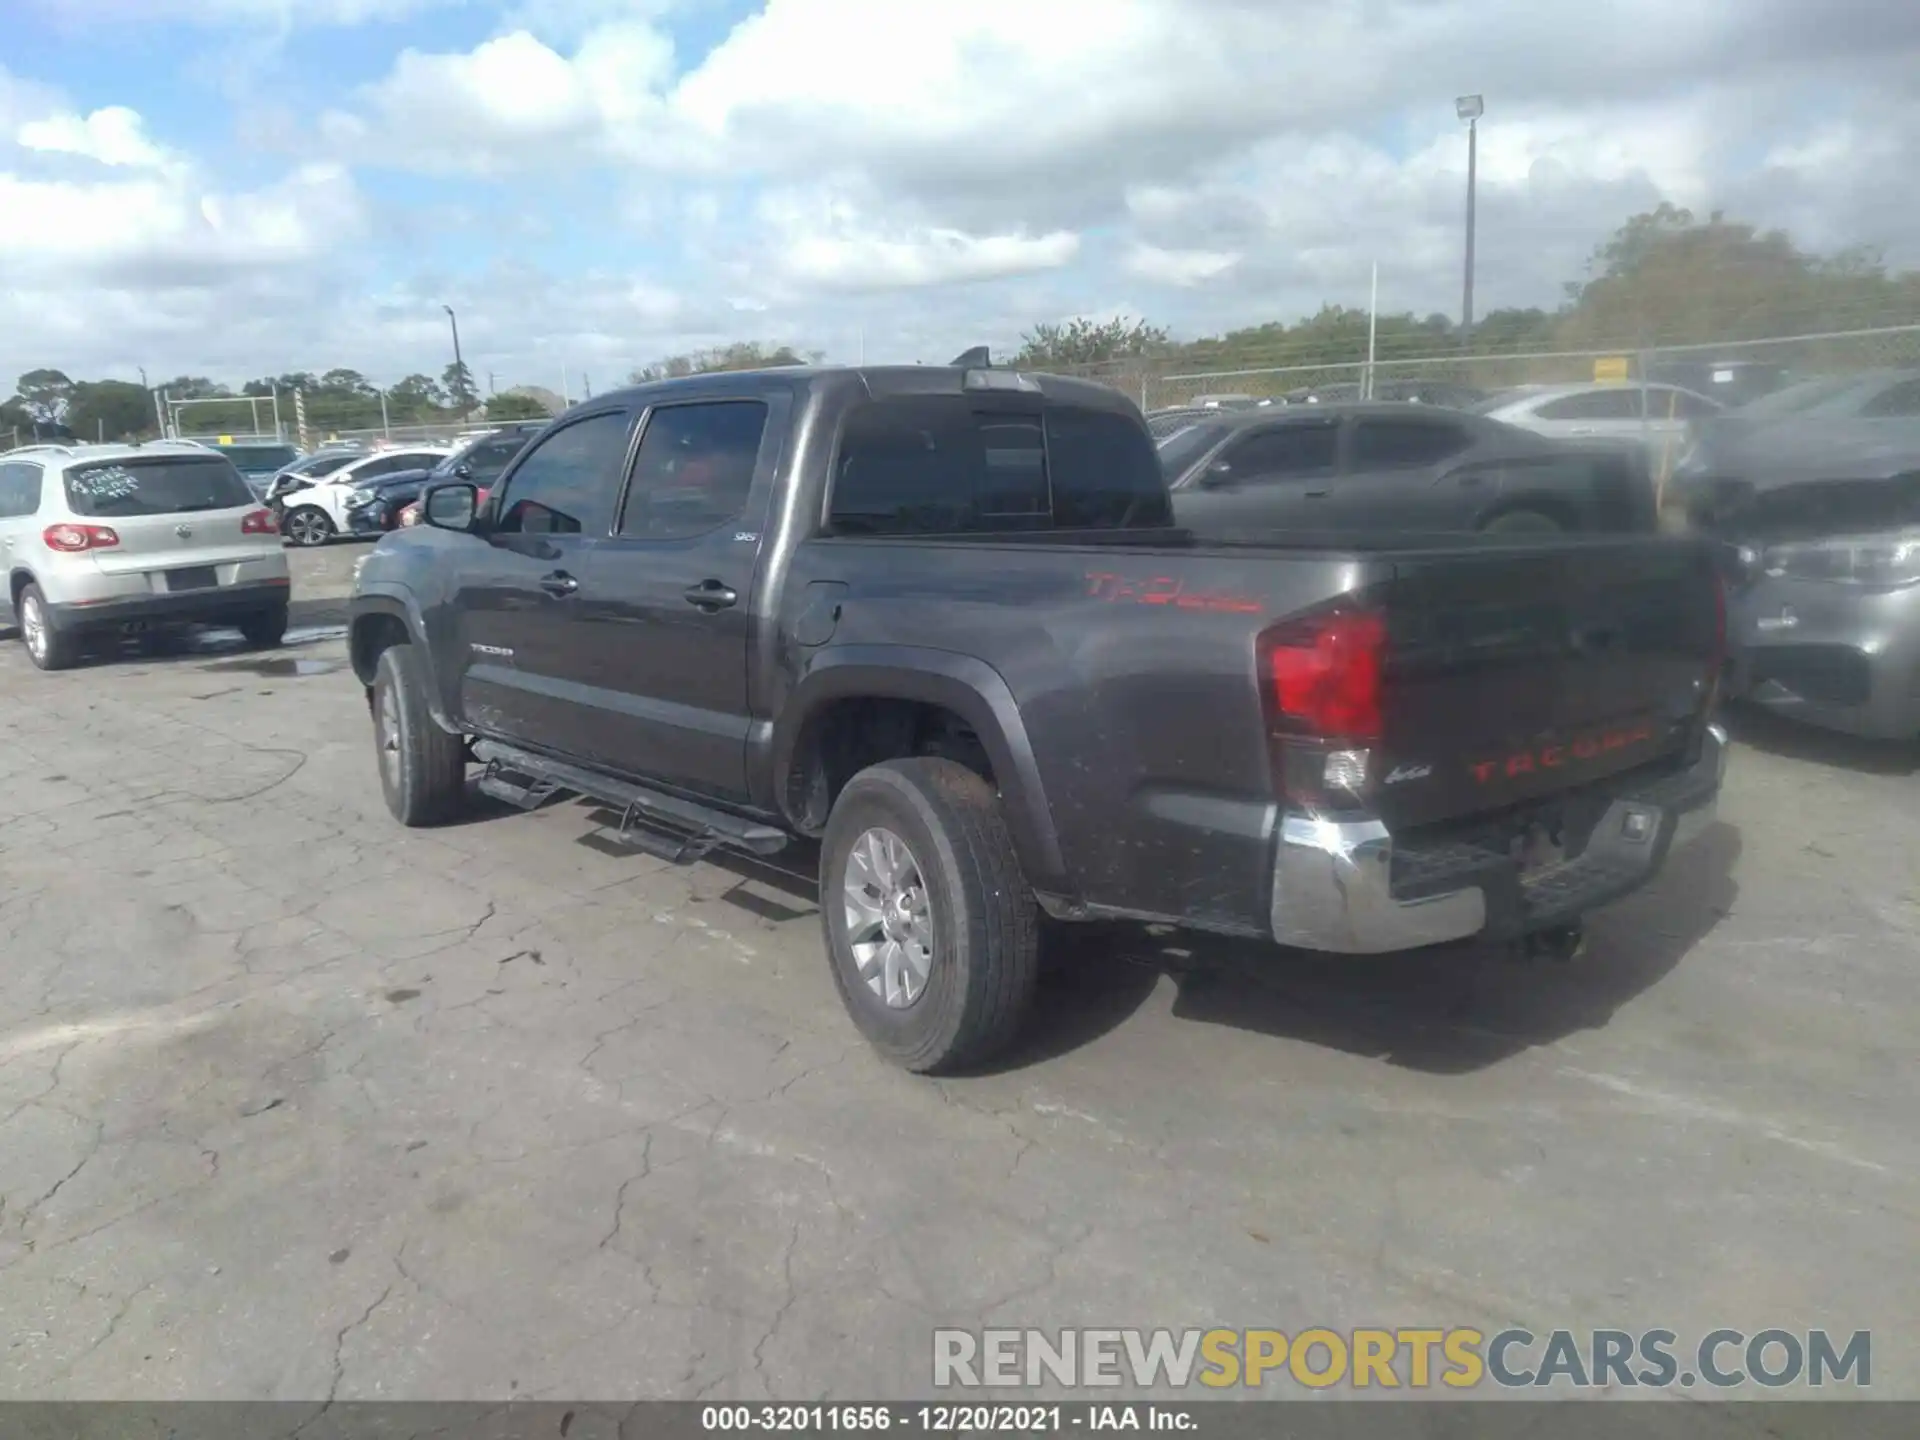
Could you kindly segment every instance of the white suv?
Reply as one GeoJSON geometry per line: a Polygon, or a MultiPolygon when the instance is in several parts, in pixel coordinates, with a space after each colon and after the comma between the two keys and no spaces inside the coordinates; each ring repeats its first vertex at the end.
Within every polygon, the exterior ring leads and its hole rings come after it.
{"type": "Polygon", "coordinates": [[[380,450],[354,459],[316,480],[295,479],[289,484],[276,484],[268,499],[282,507],[284,532],[291,542],[304,548],[325,544],[339,535],[351,533],[350,503],[384,479],[402,472],[429,470],[452,452],[451,445],[424,443],[380,450]]]}
{"type": "Polygon", "coordinates": [[[74,662],[88,633],[149,624],[224,624],[237,626],[252,645],[278,645],[287,627],[291,577],[278,527],[229,458],[188,442],[162,441],[144,445],[44,445],[0,453],[0,566],[9,578],[0,617],[16,619],[28,655],[43,671],[63,668],[74,662]]]}

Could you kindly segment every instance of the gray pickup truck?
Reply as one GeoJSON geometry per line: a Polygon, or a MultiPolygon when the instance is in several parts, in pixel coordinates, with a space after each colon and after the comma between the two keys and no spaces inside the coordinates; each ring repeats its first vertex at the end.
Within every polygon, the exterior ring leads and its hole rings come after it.
{"type": "Polygon", "coordinates": [[[368,693],[386,801],[402,824],[431,825],[459,812],[469,785],[528,807],[562,791],[607,802],[626,842],[682,860],[725,846],[766,855],[797,839],[818,841],[822,915],[832,974],[855,1023],[883,1054],[917,1072],[976,1065],[1016,1035],[1033,991],[1042,924],[1118,918],[1165,922],[1326,951],[1376,953],[1474,937],[1562,944],[1585,912],[1639,886],[1712,818],[1726,751],[1712,721],[1724,629],[1713,557],[1697,542],[1671,537],[1301,536],[1289,544],[1202,543],[1173,526],[1169,498],[1143,418],[1118,392],[1082,381],[959,366],[788,369],[672,380],[603,395],[576,407],[527,445],[482,505],[471,483],[436,484],[422,499],[424,524],[384,537],[361,572],[351,604],[351,662],[368,693]]]}

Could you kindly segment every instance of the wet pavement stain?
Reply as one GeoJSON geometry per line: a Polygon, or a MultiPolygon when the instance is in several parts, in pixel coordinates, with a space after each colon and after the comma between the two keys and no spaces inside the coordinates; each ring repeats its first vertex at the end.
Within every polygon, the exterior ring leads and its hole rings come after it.
{"type": "Polygon", "coordinates": [[[330,674],[345,669],[345,661],[266,656],[224,661],[203,665],[200,669],[209,673],[226,673],[241,672],[262,677],[283,678],[330,674]]]}

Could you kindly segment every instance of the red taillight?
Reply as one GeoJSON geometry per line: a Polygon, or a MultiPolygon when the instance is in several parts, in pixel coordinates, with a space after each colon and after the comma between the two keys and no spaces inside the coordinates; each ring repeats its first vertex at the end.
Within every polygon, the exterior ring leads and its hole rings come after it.
{"type": "Polygon", "coordinates": [[[1328,739],[1363,740],[1379,738],[1383,727],[1381,680],[1387,630],[1382,616],[1374,612],[1337,611],[1280,626],[1262,638],[1278,716],[1285,727],[1328,739]]]}
{"type": "Polygon", "coordinates": [[[120,543],[117,533],[109,527],[81,524],[64,523],[47,527],[43,533],[43,540],[48,548],[67,553],[77,553],[95,549],[115,547],[120,543]]]}
{"type": "Polygon", "coordinates": [[[279,526],[272,511],[264,508],[250,512],[243,517],[241,523],[241,531],[243,535],[278,535],[279,526]]]}

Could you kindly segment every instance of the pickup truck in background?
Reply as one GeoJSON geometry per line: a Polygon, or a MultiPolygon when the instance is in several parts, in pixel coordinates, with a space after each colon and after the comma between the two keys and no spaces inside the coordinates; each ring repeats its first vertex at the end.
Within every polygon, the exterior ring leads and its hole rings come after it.
{"type": "Polygon", "coordinates": [[[622,839],[680,860],[723,846],[768,855],[797,838],[815,839],[829,968],[856,1024],[882,1054],[916,1072],[977,1065],[1017,1034],[1033,992],[1042,919],[1157,921],[1327,951],[1377,953],[1475,937],[1563,946],[1587,911],[1637,888],[1712,818],[1727,751],[1713,713],[1724,632],[1718,579],[1709,550],[1682,536],[1296,536],[1286,543],[1202,543],[1177,527],[1148,429],[1125,396],[1089,382],[968,366],[801,368],[680,378],[598,396],[568,411],[516,457],[483,507],[471,482],[439,483],[422,496],[423,524],[385,536],[360,572],[351,604],[351,663],[368,693],[384,794],[401,823],[428,826],[459,813],[472,763],[484,792],[531,807],[557,791],[591,795],[618,810],[622,839]]]}

